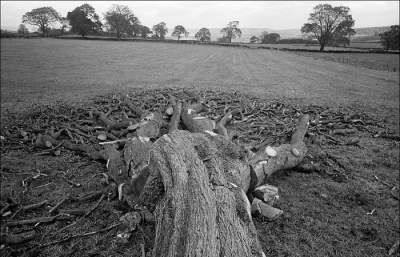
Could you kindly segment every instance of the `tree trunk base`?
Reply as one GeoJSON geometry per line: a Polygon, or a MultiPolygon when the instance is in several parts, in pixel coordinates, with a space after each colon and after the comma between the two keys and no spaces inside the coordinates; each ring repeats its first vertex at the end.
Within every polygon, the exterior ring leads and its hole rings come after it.
{"type": "MultiPolygon", "coordinates": [[[[249,173],[249,166],[239,165],[237,156],[233,153],[228,153],[218,145],[223,137],[177,130],[163,136],[154,143],[150,156],[149,169],[154,178],[161,177],[164,191],[161,198],[157,199],[155,215],[156,219],[156,234],[153,252],[153,256],[167,257],[184,256],[213,257],[218,256],[229,257],[238,256],[247,257],[264,256],[260,245],[250,212],[250,203],[243,189],[249,182],[241,179],[248,176],[241,173],[249,173]]],[[[156,189],[146,186],[143,194],[154,193],[156,189]]],[[[152,183],[150,178],[147,183],[152,183]]]]}

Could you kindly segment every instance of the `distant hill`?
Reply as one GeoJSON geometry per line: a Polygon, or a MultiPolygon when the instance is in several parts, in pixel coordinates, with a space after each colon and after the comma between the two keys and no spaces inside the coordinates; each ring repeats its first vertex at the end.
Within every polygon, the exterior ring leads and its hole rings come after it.
{"type": "Polygon", "coordinates": [[[386,26],[382,27],[375,27],[357,28],[355,29],[356,33],[355,37],[368,36],[375,36],[379,37],[379,34],[384,32],[388,30],[390,30],[390,26],[386,26]]]}
{"type": "Polygon", "coordinates": [[[5,26],[1,26],[2,31],[3,30],[6,30],[10,32],[17,32],[17,29],[15,27],[5,26]]]}

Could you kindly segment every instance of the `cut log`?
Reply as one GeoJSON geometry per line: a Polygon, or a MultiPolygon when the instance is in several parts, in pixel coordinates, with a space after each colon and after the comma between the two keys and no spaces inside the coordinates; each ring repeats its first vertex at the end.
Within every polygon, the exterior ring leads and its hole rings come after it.
{"type": "Polygon", "coordinates": [[[154,139],[159,137],[161,127],[163,126],[164,122],[161,114],[156,112],[155,113],[151,113],[147,115],[142,118],[140,123],[139,126],[136,131],[136,135],[139,137],[154,139]]]}
{"type": "Polygon", "coordinates": [[[255,198],[252,203],[251,210],[252,213],[258,213],[264,217],[269,218],[267,219],[273,220],[279,217],[283,212],[282,210],[275,208],[271,206],[256,198],[255,198]]]}
{"type": "Polygon", "coordinates": [[[150,149],[152,144],[149,140],[145,140],[145,139],[140,137],[138,138],[133,138],[127,141],[125,144],[123,152],[125,163],[127,167],[129,173],[129,177],[132,177],[138,174],[144,167],[148,165],[150,149]]]}
{"type": "Polygon", "coordinates": [[[225,126],[232,118],[232,114],[231,112],[227,112],[222,118],[216,125],[216,129],[217,133],[223,136],[228,140],[229,140],[230,136],[229,138],[228,132],[225,126]]]}
{"type": "Polygon", "coordinates": [[[252,193],[255,197],[261,200],[267,204],[272,206],[279,198],[278,192],[278,188],[267,184],[266,184],[255,188],[255,189],[252,193]]]}
{"type": "Polygon", "coordinates": [[[132,119],[126,119],[120,122],[117,122],[107,127],[107,130],[118,130],[125,129],[132,125],[136,123],[136,120],[132,119]]]}
{"type": "MultiPolygon", "coordinates": [[[[190,133],[186,131],[177,130],[162,137],[154,143],[150,155],[149,169],[151,173],[141,195],[158,193],[160,197],[150,200],[156,202],[156,235],[152,255],[159,257],[186,256],[190,257],[197,256],[210,257],[221,256],[228,257],[239,256],[246,257],[263,256],[263,254],[250,213],[250,205],[242,186],[243,182],[239,173],[245,172],[249,173],[249,168],[237,171],[232,163],[228,169],[222,160],[223,156],[228,156],[228,159],[235,159],[232,152],[227,154],[225,149],[218,147],[213,137],[206,134],[190,133]],[[157,177],[161,177],[163,193],[157,192],[157,187],[150,187],[157,177]]],[[[214,136],[222,141],[227,141],[221,136],[214,136]]]]}
{"type": "Polygon", "coordinates": [[[191,105],[184,107],[181,116],[182,121],[185,126],[190,132],[195,133],[209,131],[213,132],[212,131],[216,128],[216,124],[215,121],[213,121],[205,117],[201,116],[198,114],[200,110],[203,110],[198,106],[204,106],[200,104],[201,105],[191,105]]]}
{"type": "Polygon", "coordinates": [[[35,147],[51,148],[52,147],[57,145],[58,144],[57,140],[50,136],[45,134],[39,134],[35,143],[35,147]]]}
{"type": "Polygon", "coordinates": [[[115,144],[106,144],[108,145],[104,145],[104,155],[106,156],[107,162],[106,166],[108,171],[109,176],[119,185],[127,181],[129,177],[127,169],[121,152],[117,150],[117,145],[115,144]]]}
{"type": "Polygon", "coordinates": [[[357,133],[359,131],[355,128],[351,128],[353,129],[337,129],[333,130],[332,134],[337,135],[344,135],[357,133]]]}
{"type": "Polygon", "coordinates": [[[171,132],[178,129],[179,123],[181,118],[182,108],[182,102],[177,102],[173,107],[173,111],[171,119],[169,126],[169,132],[171,132]]]}
{"type": "Polygon", "coordinates": [[[296,129],[291,138],[290,144],[284,144],[277,147],[266,146],[260,149],[249,162],[252,166],[256,174],[257,178],[256,186],[263,184],[265,178],[273,174],[274,172],[285,169],[293,168],[299,164],[303,159],[307,152],[307,147],[303,140],[308,128],[309,122],[309,115],[303,115],[300,119],[297,125],[296,129]]]}
{"type": "Polygon", "coordinates": [[[174,106],[177,104],[176,99],[177,98],[172,95],[169,95],[169,102],[167,108],[166,106],[166,110],[165,113],[169,116],[173,115],[174,110],[174,106]]]}
{"type": "Polygon", "coordinates": [[[79,153],[84,153],[92,159],[95,160],[107,160],[107,159],[103,154],[103,153],[95,149],[93,146],[85,144],[74,144],[67,140],[59,141],[48,135],[44,134],[39,134],[37,139],[35,143],[35,147],[41,147],[50,148],[57,145],[61,145],[65,148],[79,153]]]}

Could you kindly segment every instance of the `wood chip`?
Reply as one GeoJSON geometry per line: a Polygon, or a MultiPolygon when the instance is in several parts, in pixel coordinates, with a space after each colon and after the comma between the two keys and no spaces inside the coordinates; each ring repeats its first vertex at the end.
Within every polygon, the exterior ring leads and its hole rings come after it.
{"type": "Polygon", "coordinates": [[[254,198],[251,208],[252,213],[259,213],[263,216],[271,220],[275,220],[276,219],[280,216],[282,215],[283,211],[279,209],[273,207],[256,198],[254,198]]]}
{"type": "Polygon", "coordinates": [[[294,148],[293,149],[292,147],[291,152],[294,156],[299,157],[300,155],[300,153],[298,149],[294,148]]]}
{"type": "Polygon", "coordinates": [[[278,192],[278,188],[274,186],[266,184],[265,184],[254,189],[253,193],[252,194],[256,197],[269,205],[274,205],[279,198],[278,192]]]}
{"type": "Polygon", "coordinates": [[[212,136],[216,136],[219,135],[209,130],[207,130],[204,132],[212,136]]]}
{"type": "Polygon", "coordinates": [[[277,156],[277,154],[276,150],[269,146],[267,146],[265,150],[265,152],[268,156],[273,157],[277,156]]]}
{"type": "Polygon", "coordinates": [[[108,140],[107,139],[107,135],[105,134],[99,134],[97,138],[102,141],[108,140]]]}

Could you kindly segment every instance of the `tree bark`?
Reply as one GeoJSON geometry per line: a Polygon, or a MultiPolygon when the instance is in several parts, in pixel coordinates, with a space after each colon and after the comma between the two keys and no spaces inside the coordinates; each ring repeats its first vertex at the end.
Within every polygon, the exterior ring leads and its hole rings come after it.
{"type": "MultiPolygon", "coordinates": [[[[184,256],[192,257],[196,256],[209,257],[221,256],[226,257],[240,256],[245,257],[263,256],[263,254],[250,213],[250,204],[243,189],[249,183],[241,178],[249,176],[240,173],[249,173],[248,166],[239,164],[240,155],[231,150],[231,142],[226,141],[222,136],[213,136],[206,134],[175,130],[156,141],[153,146],[150,155],[149,169],[153,178],[161,177],[164,191],[156,201],[156,236],[153,251],[153,256],[169,257],[184,256]],[[220,143],[227,143],[224,149],[220,143]]],[[[144,194],[157,191],[157,189],[145,186],[144,194]]],[[[150,178],[146,184],[150,183],[150,178]]],[[[141,202],[146,205],[146,201],[141,202]]]]}

